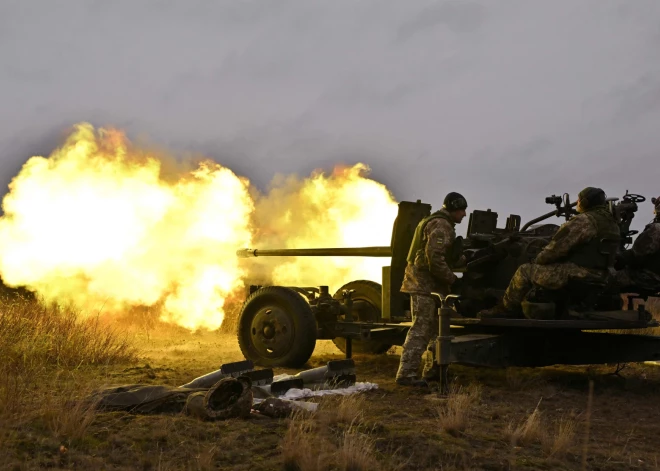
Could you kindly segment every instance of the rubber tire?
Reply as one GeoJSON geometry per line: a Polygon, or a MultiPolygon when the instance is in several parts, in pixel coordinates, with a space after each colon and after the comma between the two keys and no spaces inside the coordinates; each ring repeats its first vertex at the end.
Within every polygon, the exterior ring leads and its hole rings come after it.
{"type": "Polygon", "coordinates": [[[255,365],[267,367],[285,367],[298,368],[303,366],[309,360],[316,346],[317,325],[310,306],[306,299],[294,290],[279,286],[271,286],[261,288],[250,295],[246,300],[239,316],[237,331],[239,346],[245,358],[253,361],[255,365]],[[253,317],[259,310],[268,305],[280,308],[290,315],[294,329],[293,340],[290,350],[282,356],[275,358],[264,357],[254,348],[250,334],[250,330],[253,317]]]}
{"type": "MultiPolygon", "coordinates": [[[[367,280],[355,280],[344,285],[332,296],[336,299],[342,299],[342,290],[353,290],[352,299],[366,301],[373,305],[378,310],[376,318],[369,319],[357,318],[362,321],[371,320],[375,322],[381,321],[382,307],[382,286],[378,283],[367,280]]],[[[353,353],[362,354],[382,354],[388,351],[393,345],[379,341],[369,340],[358,340],[354,339],[352,343],[352,349],[353,353]]],[[[336,347],[345,353],[346,351],[346,340],[342,337],[338,337],[332,340],[336,347]]]]}

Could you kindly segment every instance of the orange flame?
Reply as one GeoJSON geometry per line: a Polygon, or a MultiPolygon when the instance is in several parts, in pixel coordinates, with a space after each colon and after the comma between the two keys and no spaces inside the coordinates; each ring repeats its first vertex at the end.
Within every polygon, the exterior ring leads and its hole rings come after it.
{"type": "Polygon", "coordinates": [[[84,309],[118,312],[134,306],[161,306],[161,319],[193,330],[218,328],[222,324],[226,300],[244,288],[244,281],[267,265],[274,284],[319,285],[336,286],[360,278],[380,281],[380,269],[389,259],[335,258],[289,258],[239,262],[235,250],[256,245],[275,247],[331,247],[389,245],[397,204],[383,184],[367,178],[367,165],[337,166],[329,176],[317,171],[308,179],[278,176],[265,196],[249,185],[249,180],[212,161],[201,161],[194,170],[166,169],[166,156],[134,147],[122,132],[112,129],[96,129],[85,123],[77,125],[61,147],[48,157],[32,156],[13,180],[3,202],[4,217],[0,218],[0,274],[7,285],[28,287],[49,301],[69,302],[84,309]]]}

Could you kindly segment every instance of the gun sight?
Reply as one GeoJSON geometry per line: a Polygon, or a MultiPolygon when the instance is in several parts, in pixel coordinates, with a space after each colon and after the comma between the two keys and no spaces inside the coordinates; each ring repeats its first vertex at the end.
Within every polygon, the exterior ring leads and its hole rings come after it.
{"type": "Polygon", "coordinates": [[[561,205],[562,201],[562,197],[554,195],[545,198],[545,202],[548,204],[555,205],[561,205]]]}

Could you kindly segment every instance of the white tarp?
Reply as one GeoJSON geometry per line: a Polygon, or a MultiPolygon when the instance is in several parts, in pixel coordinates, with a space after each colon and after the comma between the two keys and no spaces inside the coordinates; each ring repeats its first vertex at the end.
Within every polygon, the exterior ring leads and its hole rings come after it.
{"type": "MultiPolygon", "coordinates": [[[[378,389],[378,384],[367,382],[357,382],[349,387],[332,389],[310,389],[306,388],[302,389],[293,388],[288,390],[285,394],[279,397],[279,399],[290,401],[302,409],[310,411],[315,411],[318,405],[315,403],[301,401],[301,399],[331,395],[349,395],[371,390],[378,389]]],[[[292,377],[284,374],[273,377],[274,382],[288,379],[292,377]]],[[[258,404],[265,400],[265,398],[258,398],[254,397],[253,404],[258,404]]]]}

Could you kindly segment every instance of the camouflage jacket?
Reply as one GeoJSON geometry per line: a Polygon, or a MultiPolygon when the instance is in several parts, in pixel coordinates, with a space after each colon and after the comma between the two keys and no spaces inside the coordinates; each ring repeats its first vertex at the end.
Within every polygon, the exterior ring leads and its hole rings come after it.
{"type": "Polygon", "coordinates": [[[597,208],[577,215],[562,225],[547,246],[537,255],[535,263],[542,265],[572,262],[587,268],[606,268],[602,266],[594,266],[601,262],[601,256],[598,252],[598,245],[601,238],[606,237],[619,240],[619,229],[615,219],[605,208],[597,208]],[[592,258],[597,258],[594,263],[592,258]]]}
{"type": "Polygon", "coordinates": [[[633,268],[649,269],[660,276],[660,222],[653,222],[647,226],[641,234],[636,239],[631,249],[627,250],[624,254],[624,260],[633,268]]]}
{"type": "MultiPolygon", "coordinates": [[[[426,222],[423,232],[423,250],[419,250],[415,256],[414,261],[407,264],[401,289],[402,292],[414,294],[429,294],[433,291],[447,293],[450,286],[457,278],[450,267],[448,261],[452,246],[456,238],[454,223],[442,217],[438,217],[426,222]]],[[[448,212],[442,208],[441,213],[448,217],[448,212]]]]}

